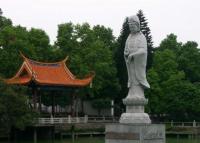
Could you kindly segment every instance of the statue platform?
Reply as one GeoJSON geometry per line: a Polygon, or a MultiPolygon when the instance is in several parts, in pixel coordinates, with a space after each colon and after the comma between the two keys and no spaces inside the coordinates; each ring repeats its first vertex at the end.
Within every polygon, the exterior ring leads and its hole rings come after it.
{"type": "Polygon", "coordinates": [[[165,125],[157,124],[124,124],[120,123],[118,124],[111,124],[106,126],[106,130],[105,143],[165,143],[165,125]]]}

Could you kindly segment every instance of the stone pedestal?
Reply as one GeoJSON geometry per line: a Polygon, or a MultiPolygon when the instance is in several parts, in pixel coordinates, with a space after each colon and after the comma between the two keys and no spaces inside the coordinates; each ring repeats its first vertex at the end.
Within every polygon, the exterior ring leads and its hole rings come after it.
{"type": "Polygon", "coordinates": [[[121,115],[120,119],[119,124],[114,124],[106,125],[106,133],[105,142],[108,143],[165,143],[165,125],[157,124],[151,124],[151,121],[148,114],[144,112],[144,107],[148,102],[148,101],[144,96],[144,89],[140,86],[133,86],[129,88],[129,92],[127,97],[123,100],[124,105],[126,105],[126,112],[121,115]]]}
{"type": "Polygon", "coordinates": [[[124,99],[123,100],[123,104],[126,105],[126,113],[124,113],[122,114],[119,122],[122,123],[130,123],[130,124],[134,123],[139,123],[150,124],[151,122],[151,121],[148,114],[146,113],[144,113],[144,107],[148,102],[148,101],[144,96],[144,89],[140,86],[132,86],[129,90],[128,96],[124,99]]]}
{"type": "Polygon", "coordinates": [[[165,143],[165,127],[164,125],[156,124],[111,124],[106,126],[106,132],[105,143],[165,143]]]}

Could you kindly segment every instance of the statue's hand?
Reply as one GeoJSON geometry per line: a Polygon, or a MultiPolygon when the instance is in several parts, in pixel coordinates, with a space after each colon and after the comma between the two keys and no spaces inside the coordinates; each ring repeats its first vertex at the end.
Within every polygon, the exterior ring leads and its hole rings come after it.
{"type": "Polygon", "coordinates": [[[132,55],[129,55],[127,61],[129,63],[130,63],[133,57],[132,55]]]}

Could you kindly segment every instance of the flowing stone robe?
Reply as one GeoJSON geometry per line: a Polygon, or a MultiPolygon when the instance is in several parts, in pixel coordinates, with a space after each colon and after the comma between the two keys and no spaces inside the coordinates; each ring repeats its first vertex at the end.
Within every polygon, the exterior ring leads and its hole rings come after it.
{"type": "Polygon", "coordinates": [[[145,88],[150,88],[150,86],[146,78],[146,71],[147,53],[147,44],[145,36],[140,32],[139,32],[135,34],[134,35],[130,34],[127,39],[126,42],[124,53],[128,74],[128,86],[129,88],[134,85],[141,85],[145,88]],[[132,53],[132,57],[130,62],[128,62],[128,55],[129,57],[132,53]]]}
{"type": "Polygon", "coordinates": [[[146,73],[147,53],[147,42],[145,37],[140,30],[140,24],[139,20],[137,16],[133,16],[129,18],[129,25],[130,30],[133,30],[129,35],[126,41],[124,52],[124,56],[127,68],[128,76],[128,85],[129,91],[127,99],[128,98],[145,98],[144,95],[144,88],[150,88],[150,86],[146,78],[146,73]],[[137,26],[135,27],[130,27],[131,26],[137,26]]]}

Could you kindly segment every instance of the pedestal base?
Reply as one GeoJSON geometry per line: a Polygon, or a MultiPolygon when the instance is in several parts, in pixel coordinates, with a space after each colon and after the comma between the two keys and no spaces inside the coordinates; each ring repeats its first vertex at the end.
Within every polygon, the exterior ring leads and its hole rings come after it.
{"type": "Polygon", "coordinates": [[[109,124],[111,125],[106,125],[106,130],[105,143],[165,143],[165,125],[157,124],[109,124]]]}
{"type": "Polygon", "coordinates": [[[120,121],[118,122],[127,124],[131,123],[129,124],[134,123],[138,124],[136,123],[145,124],[150,124],[151,122],[151,121],[148,114],[146,113],[123,113],[120,118],[120,121]]]}

